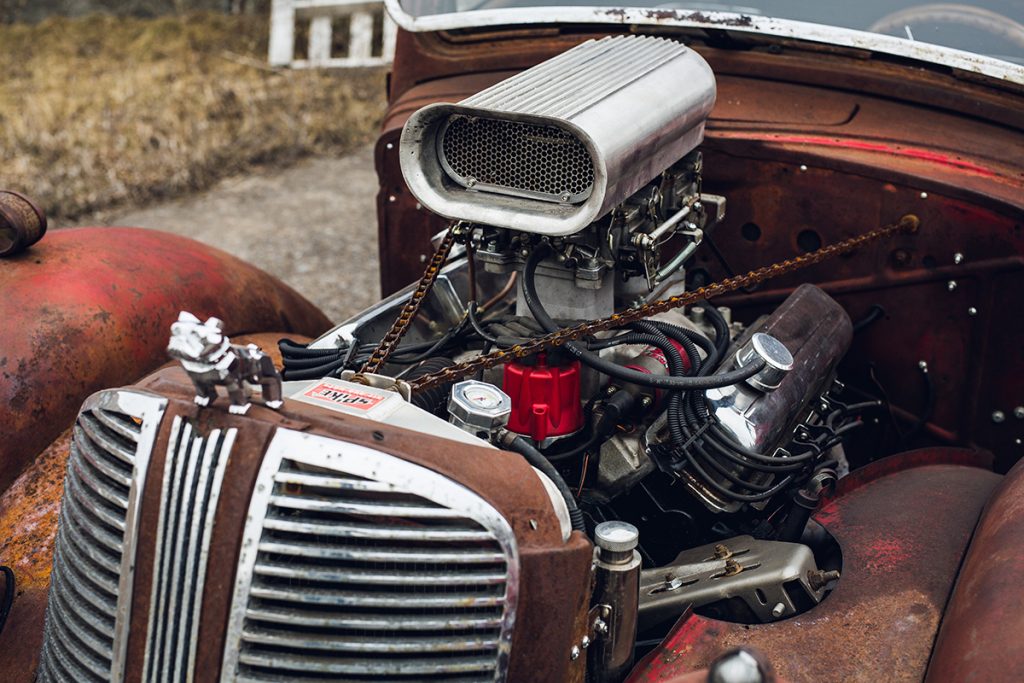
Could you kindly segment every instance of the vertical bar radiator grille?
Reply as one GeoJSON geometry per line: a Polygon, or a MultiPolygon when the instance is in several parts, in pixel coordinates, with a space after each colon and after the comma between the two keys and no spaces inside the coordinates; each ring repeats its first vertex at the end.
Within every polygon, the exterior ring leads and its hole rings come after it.
{"type": "Polygon", "coordinates": [[[154,580],[151,598],[145,661],[145,680],[152,683],[184,682],[191,679],[196,653],[198,629],[212,528],[225,468],[237,430],[214,430],[207,436],[197,434],[190,423],[176,416],[173,423],[164,467],[157,548],[154,560],[154,580]]]}
{"type": "Polygon", "coordinates": [[[87,401],[74,426],[56,542],[39,676],[41,681],[107,682],[120,679],[127,608],[122,599],[130,592],[135,530],[134,525],[138,487],[164,403],[151,397],[127,395],[125,403],[134,404],[138,410],[116,408],[124,395],[117,392],[105,392],[87,401]],[[145,417],[158,407],[156,419],[145,417]]]}
{"type": "MultiPolygon", "coordinates": [[[[508,654],[519,561],[502,528],[466,509],[458,509],[387,477],[387,469],[364,458],[360,472],[339,465],[324,467],[283,456],[273,470],[260,473],[268,485],[258,514],[251,514],[247,538],[257,539],[249,570],[242,558],[232,620],[237,651],[227,653],[222,680],[259,681],[501,681],[508,654]]],[[[474,494],[426,469],[349,443],[341,446],[373,454],[389,466],[419,469],[485,506],[474,494]]],[[[422,484],[430,488],[430,476],[422,484]]]]}

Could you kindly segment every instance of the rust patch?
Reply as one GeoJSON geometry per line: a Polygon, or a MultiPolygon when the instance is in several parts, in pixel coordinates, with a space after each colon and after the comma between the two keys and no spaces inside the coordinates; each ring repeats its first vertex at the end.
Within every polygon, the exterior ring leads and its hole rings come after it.
{"type": "Polygon", "coordinates": [[[0,257],[11,256],[26,249],[39,241],[47,231],[47,219],[45,213],[33,200],[19,193],[8,190],[0,190],[0,257]]]}
{"type": "Polygon", "coordinates": [[[34,680],[41,646],[47,594],[67,457],[69,452],[71,433],[69,429],[38,457],[31,467],[26,470],[0,498],[0,562],[11,567],[16,577],[17,592],[0,643],[0,680],[12,683],[28,683],[34,680]]]}
{"type": "Polygon", "coordinates": [[[976,531],[942,624],[928,672],[927,683],[947,681],[1024,681],[1024,649],[1019,636],[1024,625],[1024,614],[1021,609],[1021,577],[1024,572],[1024,465],[1018,463],[1008,474],[989,502],[976,531]]]}
{"type": "MultiPolygon", "coordinates": [[[[979,512],[1000,477],[983,469],[942,463],[949,458],[957,459],[958,452],[949,448],[932,451],[932,464],[898,470],[900,455],[863,468],[885,471],[885,476],[864,476],[863,483],[830,500],[815,518],[826,526],[840,544],[843,554],[843,575],[833,593],[818,606],[797,617],[766,625],[731,624],[694,615],[684,617],[660,647],[638,666],[630,681],[670,681],[686,672],[708,666],[722,651],[745,644],[759,649],[769,657],[780,676],[791,680],[894,681],[919,681],[924,674],[939,622],[979,512]]],[[[912,456],[917,463],[921,461],[923,451],[912,456]]]]}

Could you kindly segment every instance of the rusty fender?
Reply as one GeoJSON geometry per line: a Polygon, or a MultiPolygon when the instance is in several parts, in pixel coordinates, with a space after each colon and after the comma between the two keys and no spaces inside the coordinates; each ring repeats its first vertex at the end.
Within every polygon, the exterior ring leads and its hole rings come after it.
{"type": "Polygon", "coordinates": [[[180,236],[136,228],[76,228],[54,231],[29,250],[0,262],[0,489],[5,490],[25,467],[69,426],[82,400],[97,389],[130,383],[165,362],[169,327],[182,309],[202,317],[215,316],[224,319],[228,335],[271,329],[314,336],[331,324],[322,312],[281,281],[226,253],[180,236]]]}

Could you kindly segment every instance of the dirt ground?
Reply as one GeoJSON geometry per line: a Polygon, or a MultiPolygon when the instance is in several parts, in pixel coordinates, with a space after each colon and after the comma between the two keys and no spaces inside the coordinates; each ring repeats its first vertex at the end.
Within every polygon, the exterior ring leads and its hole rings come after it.
{"type": "Polygon", "coordinates": [[[341,158],[314,157],[286,169],[226,179],[209,190],[196,195],[114,215],[103,223],[158,229],[193,238],[239,256],[285,281],[323,310],[333,321],[339,321],[379,300],[375,196],[377,189],[371,144],[341,158]]]}

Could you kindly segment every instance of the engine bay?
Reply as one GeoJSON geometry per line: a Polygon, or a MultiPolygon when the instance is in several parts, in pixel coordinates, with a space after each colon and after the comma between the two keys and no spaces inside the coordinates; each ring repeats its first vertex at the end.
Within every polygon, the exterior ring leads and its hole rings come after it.
{"type": "Polygon", "coordinates": [[[413,115],[403,132],[403,173],[425,207],[453,221],[434,241],[437,250],[423,280],[334,329],[309,346],[282,340],[286,380],[303,391],[325,376],[379,387],[402,386],[414,405],[488,444],[522,453],[561,492],[569,525],[594,537],[619,533],[631,538],[640,562],[637,642],[656,643],[688,606],[717,619],[752,624],[786,619],[819,603],[842,577],[840,548],[810,515],[851,469],[844,442],[854,432],[879,429],[883,397],[847,386],[838,370],[857,327],[840,304],[814,284],[801,284],[767,314],[736,317],[730,307],[700,301],[524,355],[520,349],[539,338],[701,289],[691,269],[696,253],[717,253],[714,231],[726,214],[728,197],[702,192],[703,159],[699,144],[714,95],[714,80],[699,81],[654,117],[641,115],[652,104],[641,95],[668,77],[711,75],[699,55],[667,40],[634,37],[592,41],[536,68],[555,78],[562,68],[585,80],[578,101],[559,107],[531,90],[537,74],[527,71],[457,105],[430,106],[413,115]],[[418,391],[424,379],[504,349],[510,360],[418,391]],[[594,68],[637,53],[654,56],[647,68],[621,73],[594,68]],[[539,161],[554,168],[548,175],[537,171],[539,161]]]}

